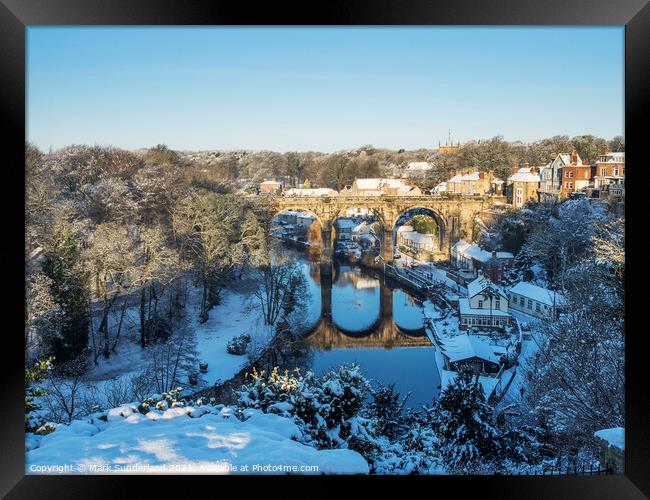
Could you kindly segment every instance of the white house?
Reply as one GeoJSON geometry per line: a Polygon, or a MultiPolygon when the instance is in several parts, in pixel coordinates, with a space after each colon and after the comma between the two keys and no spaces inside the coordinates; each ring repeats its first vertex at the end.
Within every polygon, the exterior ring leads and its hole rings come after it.
{"type": "Polygon", "coordinates": [[[435,186],[432,190],[432,194],[439,194],[446,193],[447,189],[447,182],[443,181],[435,186]]]}
{"type": "Polygon", "coordinates": [[[403,225],[398,227],[397,232],[397,244],[402,245],[417,251],[426,251],[430,252],[434,250],[436,246],[433,235],[417,233],[411,225],[403,225]]]}
{"type": "Polygon", "coordinates": [[[509,289],[509,305],[510,309],[522,312],[536,317],[542,319],[555,318],[560,310],[565,304],[565,299],[561,294],[533,284],[528,282],[520,282],[509,289]]]}
{"type": "Polygon", "coordinates": [[[425,171],[430,170],[434,167],[431,163],[427,162],[409,162],[408,166],[408,170],[413,171],[425,171]]]}
{"type": "Polygon", "coordinates": [[[502,288],[496,285],[484,276],[480,276],[468,284],[468,297],[459,299],[460,325],[460,329],[466,329],[470,327],[486,327],[490,328],[507,326],[510,322],[510,315],[508,312],[508,296],[502,288]]]}
{"type": "Polygon", "coordinates": [[[500,251],[496,252],[490,252],[481,248],[480,246],[474,243],[470,244],[461,239],[454,244],[450,250],[450,256],[451,262],[458,270],[477,275],[478,270],[489,271],[493,271],[491,278],[499,281],[504,270],[512,264],[514,257],[513,253],[500,251]],[[491,263],[497,264],[491,267],[491,263]]]}
{"type": "Polygon", "coordinates": [[[338,196],[338,192],[332,189],[328,188],[292,188],[284,192],[284,196],[289,197],[319,197],[338,196]]]}

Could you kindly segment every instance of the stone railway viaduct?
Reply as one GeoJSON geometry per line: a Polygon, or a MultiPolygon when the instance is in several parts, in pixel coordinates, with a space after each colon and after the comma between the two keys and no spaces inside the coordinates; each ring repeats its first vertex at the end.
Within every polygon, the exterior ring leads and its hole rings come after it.
{"type": "Polygon", "coordinates": [[[475,217],[482,211],[487,209],[496,203],[506,203],[505,197],[497,196],[478,196],[472,197],[447,195],[449,196],[345,196],[323,197],[273,197],[274,209],[279,213],[288,210],[311,212],[320,223],[323,246],[321,253],[322,274],[331,273],[331,263],[333,247],[332,235],[333,225],[337,218],[344,217],[349,209],[366,209],[375,214],[378,218],[382,228],[381,243],[381,256],[385,264],[393,261],[396,224],[403,215],[411,213],[426,213],[434,218],[439,228],[439,259],[449,258],[450,246],[457,240],[463,238],[467,241],[471,241],[475,217]]]}

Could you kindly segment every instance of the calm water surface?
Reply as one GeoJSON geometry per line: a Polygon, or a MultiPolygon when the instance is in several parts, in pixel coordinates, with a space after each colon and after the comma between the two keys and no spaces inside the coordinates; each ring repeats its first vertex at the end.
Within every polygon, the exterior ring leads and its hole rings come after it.
{"type": "Polygon", "coordinates": [[[307,278],[310,294],[305,324],[311,331],[307,338],[312,353],[310,367],[316,374],[321,374],[344,363],[358,362],[366,377],[386,385],[393,383],[401,394],[412,393],[407,403],[413,408],[432,401],[439,393],[440,378],[435,364],[434,349],[423,330],[423,312],[420,300],[397,287],[395,283],[385,282],[381,275],[354,265],[336,264],[331,285],[321,282],[318,262],[310,262],[303,253],[296,252],[296,258],[307,278]]]}

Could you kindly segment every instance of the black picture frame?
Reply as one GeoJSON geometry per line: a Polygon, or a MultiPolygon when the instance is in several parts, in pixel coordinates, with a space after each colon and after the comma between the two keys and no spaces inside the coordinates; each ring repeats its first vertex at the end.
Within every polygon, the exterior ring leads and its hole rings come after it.
{"type": "MultiPolygon", "coordinates": [[[[644,194],[640,174],[643,170],[643,120],[649,116],[650,72],[650,7],[647,0],[443,0],[439,1],[413,0],[407,2],[330,0],[316,4],[281,4],[266,2],[259,5],[210,0],[0,0],[0,115],[9,133],[7,147],[3,148],[3,222],[6,236],[0,248],[5,264],[5,281],[13,286],[6,287],[3,350],[9,349],[0,362],[2,389],[0,404],[0,495],[12,498],[104,497],[135,494],[133,478],[110,476],[24,476],[23,390],[24,358],[19,312],[24,306],[24,296],[14,290],[24,289],[24,227],[21,222],[21,208],[24,204],[25,76],[25,33],[28,26],[41,25],[392,25],[625,25],[625,132],[627,161],[634,165],[628,172],[632,182],[627,183],[628,216],[632,216],[626,253],[635,269],[641,270],[643,247],[633,241],[643,242],[644,211],[640,201],[644,194]]],[[[626,303],[626,426],[625,475],[593,476],[451,476],[410,478],[415,480],[435,482],[418,485],[426,487],[451,486],[459,493],[504,498],[641,498],[650,495],[649,392],[644,383],[647,355],[643,348],[648,326],[635,326],[633,318],[640,315],[641,302],[648,292],[642,286],[637,293],[628,293],[626,303]]],[[[140,479],[157,481],[158,487],[166,490],[170,478],[140,475],[140,479]]],[[[365,486],[378,481],[382,488],[396,478],[355,478],[364,481],[365,486]]],[[[643,283],[643,273],[637,272],[627,277],[626,288],[631,289],[634,282],[643,283]]],[[[282,477],[282,485],[311,479],[282,477]]],[[[190,494],[214,491],[197,486],[190,494]]],[[[337,478],[326,478],[335,481],[328,491],[335,492],[337,478]]]]}

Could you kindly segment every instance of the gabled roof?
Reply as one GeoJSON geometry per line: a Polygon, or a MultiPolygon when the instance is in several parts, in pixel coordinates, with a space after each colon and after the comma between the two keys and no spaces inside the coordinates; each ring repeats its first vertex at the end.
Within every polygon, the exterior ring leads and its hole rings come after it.
{"type": "Polygon", "coordinates": [[[471,336],[467,334],[464,334],[442,339],[440,343],[446,357],[447,356],[450,362],[455,362],[476,357],[482,359],[498,364],[500,361],[500,356],[507,351],[505,347],[496,345],[491,345],[486,341],[475,336],[471,336]]]}
{"type": "Polygon", "coordinates": [[[507,295],[505,291],[500,287],[496,285],[490,280],[484,276],[480,276],[474,280],[467,285],[468,294],[468,298],[471,298],[479,294],[483,293],[486,289],[490,288],[496,293],[507,299],[507,295]]]}
{"type": "MultiPolygon", "coordinates": [[[[470,244],[461,239],[453,245],[452,249],[465,257],[474,259],[480,262],[488,262],[492,257],[492,253],[482,249],[476,244],[470,244]]],[[[502,259],[513,259],[514,255],[509,252],[496,252],[496,257],[502,259]]]]}
{"type": "Polygon", "coordinates": [[[541,182],[541,176],[536,173],[532,173],[530,168],[520,168],[519,170],[508,178],[508,182],[541,182]]]}
{"type": "Polygon", "coordinates": [[[428,170],[432,168],[432,164],[431,164],[427,162],[410,162],[408,165],[408,169],[413,170],[428,170]]]}

